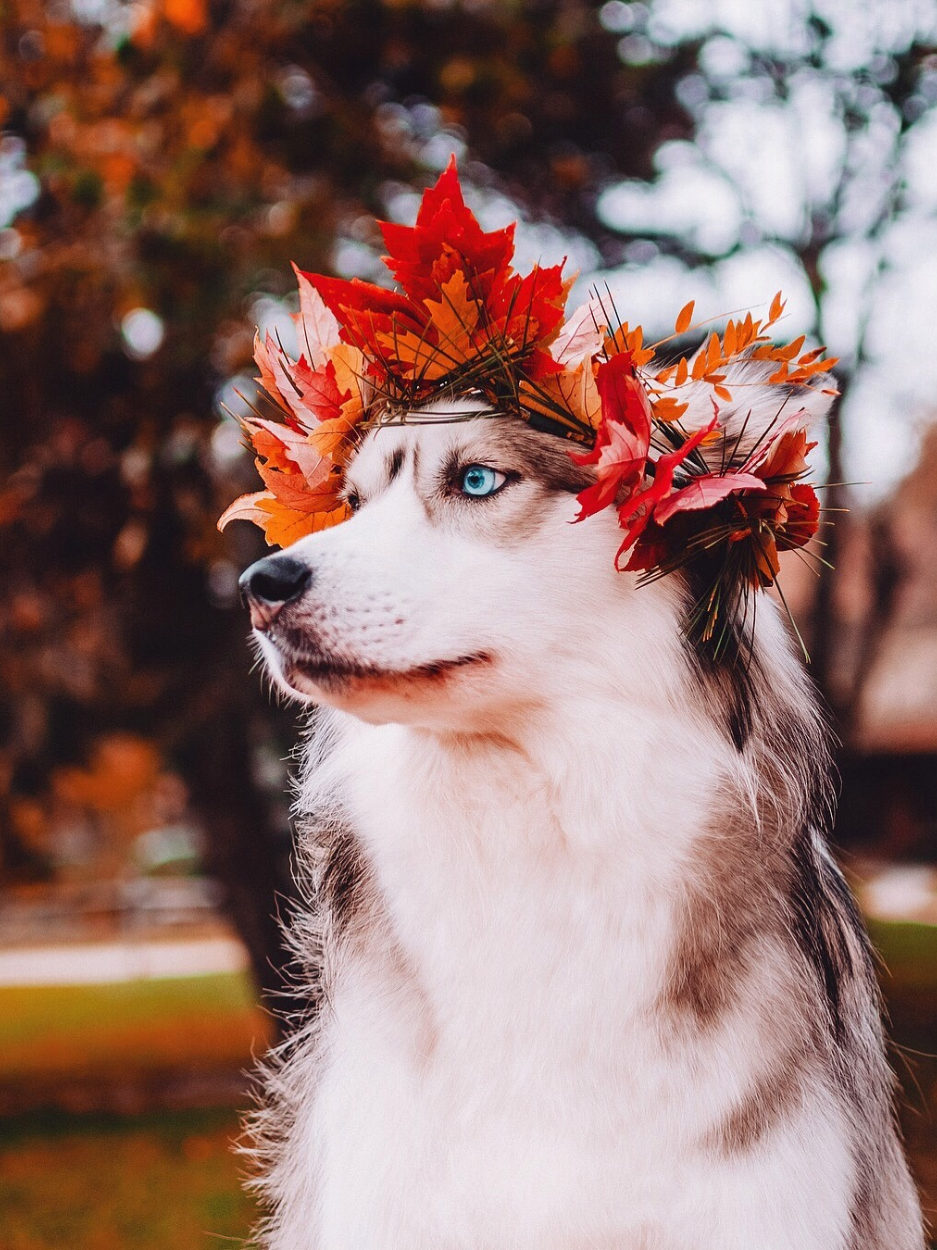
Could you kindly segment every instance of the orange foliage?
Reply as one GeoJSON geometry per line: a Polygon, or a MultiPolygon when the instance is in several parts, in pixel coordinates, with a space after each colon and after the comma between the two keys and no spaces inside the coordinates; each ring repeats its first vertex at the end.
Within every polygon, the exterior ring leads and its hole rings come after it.
{"type": "MultiPolygon", "coordinates": [[[[655,368],[655,356],[666,341],[645,347],[642,326],[614,325],[599,301],[579,310],[561,327],[568,287],[559,268],[533,271],[523,278],[513,272],[513,228],[485,233],[464,203],[454,161],[424,195],[414,227],[385,224],[386,263],[400,285],[396,289],[296,272],[300,283],[299,340],[309,354],[293,361],[269,338],[254,345],[261,385],[283,419],[275,425],[260,417],[242,422],[267,490],[239,498],[223,514],[218,527],[240,518],[260,525],[269,543],[286,544],[346,518],[343,469],[371,408],[380,420],[408,418],[408,410],[435,394],[469,389],[485,395],[493,410],[546,420],[592,450],[573,458],[595,468],[595,482],[579,494],[579,521],[614,505],[624,536],[615,564],[630,571],[665,572],[719,548],[732,552],[734,588],[771,585],[779,574],[778,550],[803,546],[818,530],[819,508],[814,490],[804,482],[807,444],[802,411],[777,430],[741,465],[728,456],[719,471],[712,471],[700,449],[727,436],[718,419],[718,401],[732,401],[727,369],[737,362],[778,366],[765,378],[754,374],[751,384],[785,387],[784,401],[833,365],[820,348],[804,352],[805,337],[775,345],[770,334],[786,308],[779,291],[765,319],[729,319],[721,335],[713,330],[694,356],[655,368]],[[680,393],[702,386],[710,388],[715,415],[707,426],[688,433],[678,424],[690,404],[680,393]]],[[[680,309],[671,338],[693,330],[694,300],[680,309]]]]}
{"type": "Polygon", "coordinates": [[[206,0],[162,0],[162,10],[166,20],[176,27],[183,33],[190,36],[198,35],[204,30],[207,24],[207,9],[206,0]]]}
{"type": "Polygon", "coordinates": [[[146,740],[127,734],[115,734],[99,740],[90,763],[86,768],[71,767],[59,769],[56,781],[58,793],[69,803],[101,812],[115,812],[131,807],[135,800],[153,788],[160,770],[159,756],[153,744],[146,740]]]}

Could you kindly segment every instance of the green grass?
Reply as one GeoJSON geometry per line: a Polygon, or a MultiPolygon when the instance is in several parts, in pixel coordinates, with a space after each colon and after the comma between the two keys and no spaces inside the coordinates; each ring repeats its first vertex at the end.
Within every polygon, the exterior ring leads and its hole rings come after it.
{"type": "Polygon", "coordinates": [[[239,1128],[233,1112],[185,1112],[133,1117],[92,1117],[36,1116],[0,1123],[0,1246],[5,1250],[221,1250],[246,1243],[256,1212],[238,1183],[241,1164],[229,1147],[239,1128]]]}
{"type": "Polygon", "coordinates": [[[870,935],[885,965],[884,982],[886,992],[891,979],[904,986],[937,989],[937,926],[918,922],[869,920],[868,924],[870,935]]]}
{"type": "MultiPolygon", "coordinates": [[[[214,1112],[165,1112],[139,1116],[68,1115],[42,1112],[0,1121],[0,1250],[219,1250],[245,1242],[255,1215],[239,1184],[240,1163],[230,1149],[239,1127],[234,1111],[214,1112]]],[[[113,985],[27,988],[0,987],[0,1087],[13,1091],[13,1105],[54,1103],[60,1082],[86,1082],[90,1089],[153,1074],[158,1088],[165,1072],[235,1071],[250,1066],[252,1054],[263,1052],[270,1022],[256,1004],[249,979],[238,975],[214,975],[113,985]]]]}
{"type": "Polygon", "coordinates": [[[237,1068],[249,1064],[252,1053],[261,1053],[269,1033],[269,1019],[257,1005],[248,978],[235,973],[162,980],[140,980],[123,984],[53,987],[0,987],[0,1079],[67,1072],[105,1073],[116,1068],[219,1067],[237,1068]]]}

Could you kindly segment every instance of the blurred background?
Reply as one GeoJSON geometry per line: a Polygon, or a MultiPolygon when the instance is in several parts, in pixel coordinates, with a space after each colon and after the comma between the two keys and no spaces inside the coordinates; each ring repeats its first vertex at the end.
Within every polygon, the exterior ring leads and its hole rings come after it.
{"type": "Polygon", "coordinates": [[[287,782],[298,717],[270,701],[253,666],[236,577],[264,548],[252,526],[216,533],[217,514],[255,479],[232,415],[251,402],[253,326],[292,333],[293,259],[306,269],[381,279],[375,216],[412,223],[420,192],[456,152],[470,203],[489,229],[520,216],[519,268],[566,257],[581,274],[572,301],[607,283],[622,317],[664,334],[689,298],[705,317],[766,304],[780,286],[789,298],[785,338],[804,333],[838,355],[842,402],[814,454],[834,517],[819,577],[793,559],[784,584],[841,738],[842,801],[835,837],[881,950],[907,1134],[929,1213],[937,1211],[937,314],[937,2],[933,0],[634,0],[6,0],[0,8],[0,1125],[0,1245],[5,1250],[203,1247],[246,1238],[253,1217],[228,1146],[247,1098],[244,1070],[280,1030],[276,1012],[289,1004],[276,919],[292,897],[287,782]]]}

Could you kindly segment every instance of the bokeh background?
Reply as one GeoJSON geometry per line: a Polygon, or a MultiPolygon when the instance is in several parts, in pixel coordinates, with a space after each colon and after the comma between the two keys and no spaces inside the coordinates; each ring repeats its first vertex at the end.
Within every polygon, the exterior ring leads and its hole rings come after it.
{"type": "Polygon", "coordinates": [[[456,152],[470,202],[488,229],[520,216],[520,263],[568,258],[581,275],[573,299],[607,284],[622,315],[655,337],[691,297],[705,316],[766,304],[780,286],[790,299],[784,337],[804,333],[840,356],[841,404],[814,452],[831,516],[818,575],[792,559],[784,583],[841,738],[842,803],[835,836],[881,951],[907,1135],[929,1213],[937,1211],[937,433],[937,12],[936,0],[607,0],[4,0],[0,7],[0,1119],[0,1245],[5,1250],[203,1247],[246,1239],[252,1216],[229,1145],[247,1097],[244,1068],[277,1034],[290,995],[275,917],[291,900],[288,755],[299,729],[294,711],[273,705],[252,665],[236,576],[263,549],[259,534],[243,524],[217,534],[217,514],[255,479],[232,415],[251,403],[254,325],[289,336],[295,300],[290,266],[380,279],[380,245],[373,217],[412,222],[420,191],[456,152]]]}

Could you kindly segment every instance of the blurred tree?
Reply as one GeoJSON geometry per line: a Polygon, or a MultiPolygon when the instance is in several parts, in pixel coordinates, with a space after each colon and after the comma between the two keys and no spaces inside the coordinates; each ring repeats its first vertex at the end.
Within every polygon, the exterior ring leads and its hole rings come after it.
{"type": "Polygon", "coordinates": [[[294,731],[291,717],[270,707],[247,670],[246,625],[236,601],[236,573],[259,553],[257,536],[243,526],[219,537],[214,519],[253,474],[216,407],[220,387],[249,368],[253,321],[276,307],[291,286],[290,259],[312,269],[371,272],[376,239],[365,214],[383,213],[404,188],[422,186],[453,150],[467,150],[467,176],[594,238],[608,258],[619,245],[594,214],[599,191],[617,178],[650,176],[660,142],[690,135],[693,121],[674,90],[693,66],[696,45],[676,47],[652,64],[624,64],[598,6],[574,0],[501,4],[231,0],[14,0],[0,8],[0,355],[2,430],[0,677],[6,692],[0,741],[0,864],[9,874],[39,871],[54,775],[91,759],[102,736],[123,731],[151,741],[182,775],[208,839],[207,866],[223,885],[228,909],[246,941],[260,985],[282,990],[284,956],[272,916],[277,892],[289,895],[288,838],[275,767],[294,731]]]}
{"type": "MultiPolygon", "coordinates": [[[[651,64],[671,55],[674,44],[695,49],[695,67],[679,82],[676,93],[695,119],[694,142],[658,151],[659,173],[651,186],[621,184],[598,204],[598,214],[642,265],[679,262],[687,271],[684,289],[708,269],[720,288],[720,278],[747,261],[748,287],[759,270],[780,275],[787,294],[805,291],[812,310],[802,328],[841,357],[837,374],[842,395],[825,434],[830,483],[823,504],[835,517],[824,533],[825,549],[808,634],[814,676],[848,740],[866,672],[862,666],[896,601],[897,572],[888,557],[888,509],[877,513],[878,551],[883,563],[868,619],[847,664],[838,629],[835,573],[848,523],[844,433],[855,393],[878,363],[871,341],[877,307],[893,291],[898,269],[912,270],[936,240],[937,186],[930,175],[937,138],[937,6],[915,0],[895,0],[887,6],[834,5],[822,0],[773,0],[744,11],[697,4],[607,4],[604,20],[623,31],[622,56],[651,64]]],[[[882,423],[891,438],[913,443],[912,429],[885,425],[908,400],[893,393],[882,423]]],[[[916,315],[909,307],[901,332],[906,334],[916,315]]],[[[930,393],[922,388],[916,401],[930,405],[930,393]]]]}

